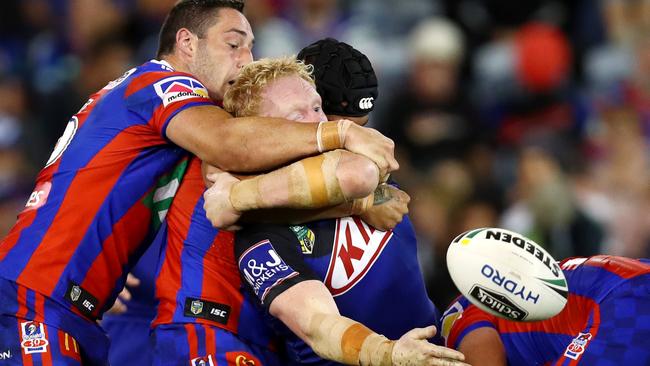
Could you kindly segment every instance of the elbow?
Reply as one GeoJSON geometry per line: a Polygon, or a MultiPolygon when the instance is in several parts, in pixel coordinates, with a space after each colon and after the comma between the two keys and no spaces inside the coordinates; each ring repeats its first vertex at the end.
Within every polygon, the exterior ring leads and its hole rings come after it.
{"type": "Polygon", "coordinates": [[[362,156],[354,154],[350,154],[340,163],[336,173],[342,193],[349,200],[366,197],[374,191],[379,183],[379,171],[377,165],[370,160],[362,156]]]}

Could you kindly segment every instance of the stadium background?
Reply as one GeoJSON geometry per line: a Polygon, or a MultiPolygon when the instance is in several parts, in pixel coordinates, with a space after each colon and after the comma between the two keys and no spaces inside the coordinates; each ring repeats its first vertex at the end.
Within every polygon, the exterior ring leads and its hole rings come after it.
{"type": "MultiPolygon", "coordinates": [[[[470,227],[499,226],[523,233],[543,244],[556,258],[604,253],[635,257],[650,256],[650,0],[566,0],[562,1],[444,0],[246,0],[246,12],[256,34],[255,58],[296,53],[304,45],[328,35],[347,42],[366,53],[376,68],[380,82],[380,96],[370,124],[395,140],[401,169],[394,177],[412,197],[410,208],[419,238],[420,257],[430,296],[441,308],[447,305],[454,291],[446,271],[444,253],[451,238],[470,227]]],[[[70,116],[82,106],[88,95],[133,66],[154,57],[159,26],[175,0],[5,0],[0,3],[0,236],[6,233],[31,192],[36,173],[43,166],[70,116]]]]}

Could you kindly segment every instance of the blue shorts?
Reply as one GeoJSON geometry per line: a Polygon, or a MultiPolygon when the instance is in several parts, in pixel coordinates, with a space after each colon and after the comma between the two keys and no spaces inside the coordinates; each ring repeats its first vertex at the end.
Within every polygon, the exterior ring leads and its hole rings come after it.
{"type": "Polygon", "coordinates": [[[150,337],[150,327],[151,319],[139,318],[131,316],[117,315],[105,316],[101,323],[102,327],[107,333],[110,339],[109,357],[110,365],[115,366],[135,366],[152,365],[153,342],[150,337]]]}
{"type": "Polygon", "coordinates": [[[223,366],[227,365],[238,366],[252,365],[259,366],[275,366],[286,365],[279,358],[277,354],[266,347],[259,346],[245,341],[239,338],[235,334],[215,326],[195,323],[185,323],[183,324],[168,324],[156,326],[153,332],[154,344],[153,365],[157,366],[168,365],[213,366],[223,366]]]}
{"type": "Polygon", "coordinates": [[[650,365],[650,274],[645,274],[631,279],[613,290],[599,305],[598,310],[593,313],[586,327],[568,344],[561,357],[550,365],[560,366],[577,365],[612,366],[623,365],[650,365]]]}
{"type": "Polygon", "coordinates": [[[108,345],[108,339],[99,326],[94,322],[75,314],[64,306],[45,296],[8,280],[0,279],[0,365],[10,364],[15,365],[77,365],[81,363],[85,365],[107,365],[108,345]],[[6,353],[11,352],[11,357],[6,353]]]}

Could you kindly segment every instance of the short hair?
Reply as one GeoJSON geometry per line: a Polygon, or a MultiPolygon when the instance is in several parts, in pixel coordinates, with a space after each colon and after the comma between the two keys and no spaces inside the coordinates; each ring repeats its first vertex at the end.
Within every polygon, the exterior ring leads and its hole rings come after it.
{"type": "Polygon", "coordinates": [[[378,94],[378,81],[371,63],[365,55],[348,44],[332,38],[325,38],[307,46],[300,51],[296,58],[314,66],[314,76],[317,90],[323,100],[323,111],[327,114],[356,117],[364,116],[373,110],[378,94]]]}
{"type": "Polygon", "coordinates": [[[279,58],[266,58],[250,63],[243,68],[235,82],[225,93],[223,103],[224,109],[236,117],[244,117],[258,115],[264,89],[272,82],[283,77],[292,76],[297,76],[313,85],[315,84],[311,76],[312,72],[312,66],[299,61],[294,57],[283,57],[279,58]]]}
{"type": "Polygon", "coordinates": [[[186,28],[199,37],[203,37],[208,29],[216,23],[217,13],[221,8],[231,8],[243,13],[244,4],[244,0],[180,0],[171,10],[168,14],[161,28],[159,36],[159,44],[157,54],[158,58],[173,52],[175,48],[176,38],[176,34],[181,28],[186,28]]]}

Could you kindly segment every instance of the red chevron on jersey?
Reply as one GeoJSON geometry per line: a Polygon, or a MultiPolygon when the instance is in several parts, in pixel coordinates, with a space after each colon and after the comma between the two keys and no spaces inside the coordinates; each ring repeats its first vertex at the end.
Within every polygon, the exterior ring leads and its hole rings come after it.
{"type": "Polygon", "coordinates": [[[365,275],[375,262],[383,250],[386,244],[392,235],[392,231],[378,231],[365,223],[357,217],[345,217],[337,220],[333,252],[324,282],[334,297],[343,294],[356,285],[365,275]]]}

